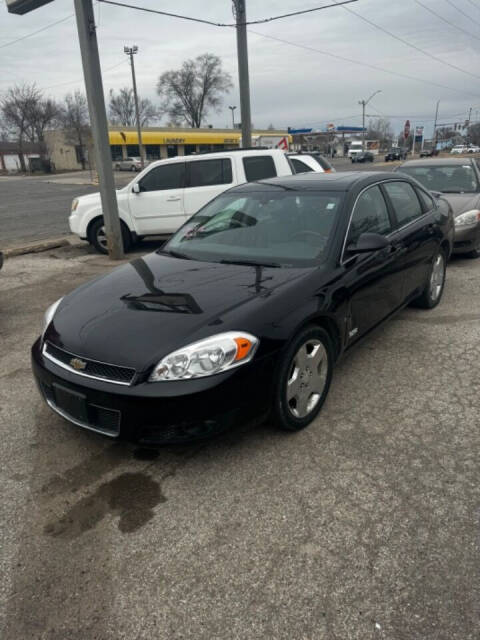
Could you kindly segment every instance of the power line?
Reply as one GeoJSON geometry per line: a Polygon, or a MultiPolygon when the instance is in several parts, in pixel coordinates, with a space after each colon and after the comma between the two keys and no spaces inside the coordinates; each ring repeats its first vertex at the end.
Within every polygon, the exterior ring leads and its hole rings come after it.
{"type": "Polygon", "coordinates": [[[478,98],[480,94],[474,94],[470,92],[445,85],[413,76],[383,68],[378,66],[352,59],[326,51],[320,50],[306,45],[302,45],[294,42],[258,32],[248,29],[249,32],[262,37],[273,40],[299,48],[337,59],[342,61],[347,62],[399,77],[434,86],[452,91],[456,93],[461,92],[478,98]]]}
{"type": "Polygon", "coordinates": [[[458,7],[450,0],[445,0],[446,2],[464,16],[470,21],[480,26],[480,22],[479,22],[475,20],[468,14],[458,7]]]}
{"type": "Polygon", "coordinates": [[[28,38],[44,31],[50,28],[66,21],[72,18],[75,14],[70,14],[64,18],[50,24],[40,29],[30,33],[26,35],[16,39],[8,42],[2,45],[0,45],[0,49],[10,46],[24,40],[28,38]]]}
{"type": "MultiPolygon", "coordinates": [[[[120,2],[113,0],[100,0],[98,1],[108,4],[137,10],[145,12],[152,13],[175,18],[209,25],[219,27],[236,27],[238,23],[224,23],[216,22],[205,19],[182,15],[160,10],[143,7],[120,2]]],[[[262,24],[289,17],[292,17],[323,10],[333,7],[357,2],[359,0],[344,0],[340,2],[304,10],[297,11],[271,17],[238,24],[241,25],[262,24]]]]}
{"type": "Polygon", "coordinates": [[[419,0],[414,0],[417,4],[450,26],[472,37],[476,40],[478,40],[478,35],[470,32],[456,25],[429,7],[419,0]]]}
{"type": "MultiPolygon", "coordinates": [[[[46,90],[62,86],[83,82],[83,78],[81,79],[72,80],[65,82],[59,83],[45,87],[42,87],[41,90],[46,91],[46,90]]],[[[103,75],[126,63],[127,61],[126,59],[122,59],[122,61],[106,69],[102,70],[102,75],[103,75]]]]}
{"type": "Polygon", "coordinates": [[[477,79],[480,79],[480,76],[463,69],[436,56],[394,34],[385,28],[377,24],[353,10],[347,7],[343,7],[344,10],[354,15],[368,24],[395,39],[405,45],[440,63],[477,79]]]}
{"type": "Polygon", "coordinates": [[[476,3],[472,1],[474,0],[467,0],[469,3],[477,9],[480,10],[480,7],[476,4],[474,4],[476,3]]]}

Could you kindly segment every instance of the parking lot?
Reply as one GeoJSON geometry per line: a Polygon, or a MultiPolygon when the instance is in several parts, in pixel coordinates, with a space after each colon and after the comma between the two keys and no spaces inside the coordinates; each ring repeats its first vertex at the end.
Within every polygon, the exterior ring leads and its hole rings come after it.
{"type": "MultiPolygon", "coordinates": [[[[33,384],[28,349],[40,331],[44,308],[69,290],[113,267],[106,257],[88,254],[83,246],[69,248],[8,259],[0,275],[1,384],[0,388],[1,470],[3,495],[1,521],[1,608],[5,640],[36,638],[62,639],[179,638],[260,638],[320,640],[371,639],[473,640],[478,638],[480,590],[478,557],[480,543],[479,472],[480,437],[478,412],[479,374],[480,261],[454,258],[449,266],[442,304],[430,312],[407,308],[352,351],[337,367],[327,403],[311,428],[291,436],[274,431],[269,424],[241,428],[204,443],[147,450],[111,441],[71,426],[46,408],[33,384]]],[[[142,251],[153,250],[155,243],[144,243],[142,251]]]]}

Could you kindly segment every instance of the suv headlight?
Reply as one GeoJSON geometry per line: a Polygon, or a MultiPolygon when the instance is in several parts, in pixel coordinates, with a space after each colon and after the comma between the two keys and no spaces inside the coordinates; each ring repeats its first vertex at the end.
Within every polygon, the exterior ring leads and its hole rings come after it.
{"type": "Polygon", "coordinates": [[[455,227],[462,226],[473,225],[480,221],[480,210],[471,210],[461,214],[455,218],[455,227]]]}
{"type": "Polygon", "coordinates": [[[72,201],[71,210],[72,213],[75,212],[78,206],[79,202],[78,198],[76,198],[72,201]]]}
{"type": "Polygon", "coordinates": [[[44,315],[42,334],[42,341],[46,330],[53,319],[56,311],[59,305],[63,298],[62,297],[48,307],[44,315]]]}
{"type": "Polygon", "coordinates": [[[183,348],[173,352],[161,360],[155,367],[149,379],[150,382],[188,379],[208,376],[234,368],[251,361],[260,341],[250,333],[232,331],[219,334],[193,343],[183,348]]]}

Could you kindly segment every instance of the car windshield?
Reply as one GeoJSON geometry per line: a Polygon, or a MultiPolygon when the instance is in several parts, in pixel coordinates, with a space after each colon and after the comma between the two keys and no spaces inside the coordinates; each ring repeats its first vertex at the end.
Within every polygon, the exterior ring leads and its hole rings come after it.
{"type": "Polygon", "coordinates": [[[298,192],[280,187],[266,190],[223,194],[212,201],[191,218],[171,239],[161,251],[180,257],[204,261],[284,267],[306,267],[322,262],[325,258],[343,199],[343,192],[298,192]]]}
{"type": "Polygon", "coordinates": [[[473,166],[469,164],[460,164],[458,165],[412,166],[407,166],[401,167],[401,171],[415,178],[429,190],[447,193],[471,193],[479,191],[479,184],[473,166]]]}

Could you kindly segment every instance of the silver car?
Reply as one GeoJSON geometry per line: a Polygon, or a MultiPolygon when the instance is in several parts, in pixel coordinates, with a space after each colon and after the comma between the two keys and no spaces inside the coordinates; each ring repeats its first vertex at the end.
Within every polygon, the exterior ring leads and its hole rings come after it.
{"type": "Polygon", "coordinates": [[[406,161],[395,170],[406,174],[416,179],[425,187],[433,192],[441,192],[442,196],[451,204],[455,221],[455,232],[453,252],[473,258],[480,258],[480,159],[470,158],[443,158],[439,159],[426,159],[406,161]]]}
{"type": "Polygon", "coordinates": [[[142,169],[141,162],[141,157],[127,157],[127,158],[115,161],[114,166],[116,171],[123,171],[121,170],[128,171],[137,172],[142,169]]]}

